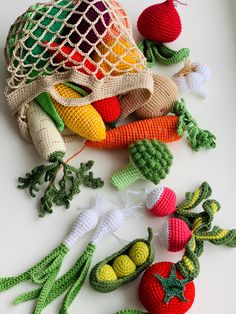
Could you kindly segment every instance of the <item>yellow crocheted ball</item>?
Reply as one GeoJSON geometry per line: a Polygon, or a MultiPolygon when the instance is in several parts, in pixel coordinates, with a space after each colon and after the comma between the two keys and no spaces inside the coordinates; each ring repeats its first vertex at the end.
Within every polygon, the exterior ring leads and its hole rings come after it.
{"type": "Polygon", "coordinates": [[[117,280],[117,276],[113,269],[110,265],[106,264],[104,265],[99,269],[98,278],[101,281],[115,281],[117,280]]]}
{"type": "Polygon", "coordinates": [[[113,268],[118,278],[120,278],[128,276],[135,272],[136,268],[136,266],[129,256],[125,255],[120,255],[122,256],[117,257],[113,263],[113,268]]]}
{"type": "Polygon", "coordinates": [[[140,63],[141,57],[140,53],[137,48],[127,41],[123,39],[116,40],[114,39],[109,39],[105,44],[101,44],[96,47],[100,52],[95,52],[92,58],[96,63],[100,63],[100,67],[105,73],[109,73],[113,76],[118,76],[123,74],[127,72],[132,73],[138,72],[139,70],[145,68],[140,63]]]}
{"type": "Polygon", "coordinates": [[[149,249],[146,243],[139,241],[141,242],[136,242],[131,248],[129,252],[129,255],[132,260],[135,264],[137,266],[139,266],[145,263],[148,258],[149,254],[149,249]]]}

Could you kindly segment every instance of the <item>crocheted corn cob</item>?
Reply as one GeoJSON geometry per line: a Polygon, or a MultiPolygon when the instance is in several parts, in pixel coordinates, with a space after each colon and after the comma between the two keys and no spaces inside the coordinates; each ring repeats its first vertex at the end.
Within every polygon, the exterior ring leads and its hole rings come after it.
{"type": "Polygon", "coordinates": [[[155,184],[158,184],[161,180],[165,178],[168,173],[171,166],[173,157],[165,144],[162,143],[155,140],[142,140],[144,141],[139,141],[129,146],[130,160],[129,166],[125,168],[116,173],[111,177],[111,181],[112,185],[120,190],[125,188],[134,182],[140,179],[144,179],[149,180],[155,184]]]}
{"type": "Polygon", "coordinates": [[[178,90],[177,86],[173,80],[167,77],[159,75],[153,75],[154,83],[154,89],[153,94],[150,100],[142,107],[135,111],[135,114],[140,118],[154,118],[159,116],[163,116],[171,112],[174,105],[178,97],[178,90]]]}

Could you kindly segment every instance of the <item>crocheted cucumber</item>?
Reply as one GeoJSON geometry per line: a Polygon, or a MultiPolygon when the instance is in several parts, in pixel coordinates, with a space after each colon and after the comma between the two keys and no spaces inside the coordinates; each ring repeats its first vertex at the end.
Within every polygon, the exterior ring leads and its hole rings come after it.
{"type": "Polygon", "coordinates": [[[151,244],[153,234],[152,233],[152,229],[148,227],[148,239],[138,239],[133,241],[117,252],[108,257],[94,266],[90,274],[89,280],[92,287],[97,291],[105,293],[113,291],[119,288],[124,285],[133,281],[150,265],[151,265],[154,259],[154,250],[151,244]]]}

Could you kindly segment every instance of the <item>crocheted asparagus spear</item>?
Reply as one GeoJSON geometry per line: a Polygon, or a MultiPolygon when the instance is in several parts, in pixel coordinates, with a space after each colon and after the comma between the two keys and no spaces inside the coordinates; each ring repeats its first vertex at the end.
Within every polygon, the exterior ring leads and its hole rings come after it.
{"type": "MultiPolygon", "coordinates": [[[[125,217],[129,217],[132,216],[133,208],[126,208],[122,210],[118,209],[113,209],[108,211],[103,217],[99,223],[94,234],[87,247],[74,266],[64,275],[55,282],[50,292],[44,305],[44,307],[51,303],[55,299],[67,290],[67,292],[63,302],[62,306],[59,314],[63,314],[67,313],[69,307],[79,292],[87,276],[94,252],[98,244],[107,236],[114,232],[123,224],[125,217]]],[[[24,294],[20,296],[15,300],[15,304],[23,303],[23,302],[37,298],[40,295],[41,289],[39,289],[24,294]]]]}
{"type": "Polygon", "coordinates": [[[129,146],[130,160],[129,166],[125,168],[116,173],[111,177],[111,181],[112,185],[120,190],[125,188],[134,182],[140,179],[144,179],[149,180],[155,184],[157,184],[163,179],[164,179],[169,172],[173,157],[165,144],[154,140],[142,140],[144,141],[139,141],[129,146]]]}
{"type": "Polygon", "coordinates": [[[21,274],[15,277],[0,278],[0,292],[5,291],[22,282],[30,280],[34,283],[42,286],[34,312],[34,314],[40,314],[42,311],[45,302],[47,298],[59,272],[64,259],[66,255],[74,244],[84,235],[93,229],[94,229],[98,222],[99,216],[102,210],[104,203],[101,197],[97,197],[96,201],[94,205],[91,209],[84,210],[78,217],[70,233],[60,245],[47,256],[38,263],[21,274]]]}
{"type": "Polygon", "coordinates": [[[41,200],[41,205],[39,214],[42,218],[48,213],[52,213],[52,209],[53,203],[60,206],[64,205],[68,208],[74,195],[80,192],[80,186],[82,183],[86,186],[95,189],[103,186],[103,182],[100,178],[95,179],[91,171],[87,176],[86,172],[90,170],[93,165],[93,161],[90,161],[85,164],[82,162],[79,169],[67,164],[63,160],[65,153],[65,145],[61,136],[53,122],[41,108],[35,102],[31,102],[27,112],[27,118],[31,136],[36,148],[40,154],[50,164],[38,166],[33,169],[31,173],[27,173],[25,178],[19,178],[19,188],[23,189],[28,188],[31,196],[34,197],[39,190],[39,185],[43,184],[44,181],[49,183],[41,200]],[[63,168],[63,176],[59,182],[58,189],[56,185],[56,181],[57,175],[61,168],[63,168]]]}

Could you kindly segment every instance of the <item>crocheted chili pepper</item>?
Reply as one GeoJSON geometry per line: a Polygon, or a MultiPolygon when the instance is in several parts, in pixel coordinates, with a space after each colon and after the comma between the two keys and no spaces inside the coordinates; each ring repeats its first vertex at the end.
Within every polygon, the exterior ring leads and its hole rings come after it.
{"type": "Polygon", "coordinates": [[[153,261],[154,257],[154,252],[153,248],[151,244],[152,238],[152,231],[149,227],[148,232],[149,233],[148,240],[144,239],[138,239],[133,241],[117,252],[108,257],[104,260],[96,264],[91,271],[89,279],[92,287],[99,292],[110,292],[115,290],[127,283],[131,282],[137,278],[153,261]]]}
{"type": "Polygon", "coordinates": [[[112,185],[120,190],[125,188],[134,182],[140,179],[144,179],[149,180],[155,184],[158,184],[161,180],[165,178],[168,173],[171,166],[173,157],[166,145],[162,143],[155,140],[142,140],[144,141],[139,141],[129,146],[130,162],[128,166],[114,174],[111,178],[112,185]]]}

